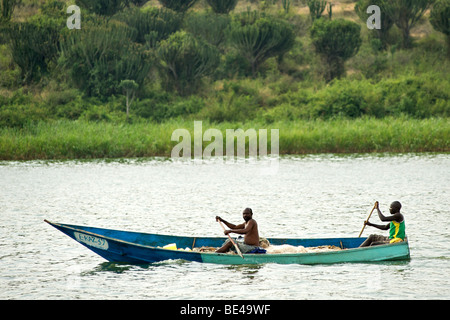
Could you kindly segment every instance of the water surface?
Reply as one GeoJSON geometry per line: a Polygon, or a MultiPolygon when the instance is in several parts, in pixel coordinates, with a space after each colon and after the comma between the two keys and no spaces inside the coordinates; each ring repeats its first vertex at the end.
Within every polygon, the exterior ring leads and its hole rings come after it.
{"type": "MultiPolygon", "coordinates": [[[[222,164],[213,161],[195,162],[175,162],[165,159],[137,159],[47,162],[0,162],[0,299],[244,299],[250,294],[253,299],[450,299],[449,203],[450,159],[449,154],[410,154],[400,155],[380,154],[376,155],[319,155],[282,157],[275,169],[269,170],[261,162],[249,161],[222,164]],[[144,232],[196,236],[220,236],[223,232],[213,217],[219,215],[232,223],[242,222],[241,212],[246,207],[252,208],[263,237],[357,237],[375,200],[380,202],[381,210],[387,215],[390,202],[398,199],[402,204],[411,251],[411,261],[359,264],[318,265],[313,266],[268,264],[257,266],[230,266],[181,261],[169,261],[143,266],[138,266],[109,263],[45,223],[43,219],[57,222],[144,232]]],[[[364,235],[388,233],[367,226],[364,235]]],[[[375,213],[370,221],[381,223],[375,213]]]]}

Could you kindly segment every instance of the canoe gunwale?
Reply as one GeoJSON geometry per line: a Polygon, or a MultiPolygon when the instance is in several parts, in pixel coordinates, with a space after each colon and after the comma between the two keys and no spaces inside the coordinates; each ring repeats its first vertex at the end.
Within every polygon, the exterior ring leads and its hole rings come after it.
{"type": "MultiPolygon", "coordinates": [[[[159,246],[149,245],[128,241],[89,231],[81,228],[82,226],[69,225],[51,222],[47,220],[43,220],[64,233],[64,229],[84,234],[120,244],[126,247],[151,250],[156,255],[161,255],[168,258],[159,260],[161,261],[171,259],[182,259],[190,261],[195,261],[208,262],[226,264],[244,264],[248,263],[252,264],[263,263],[286,263],[284,261],[297,261],[300,259],[311,259],[319,256],[321,261],[330,261],[333,256],[338,257],[344,254],[350,255],[354,255],[358,253],[364,254],[365,253],[385,251],[398,246],[406,246],[407,248],[403,256],[390,258],[386,256],[380,255],[378,261],[376,258],[358,261],[348,261],[351,262],[371,262],[393,260],[405,260],[410,258],[409,245],[407,240],[402,242],[369,247],[364,247],[344,248],[341,250],[334,250],[314,252],[290,253],[264,253],[244,254],[244,259],[237,255],[224,253],[206,252],[191,251],[167,249],[159,246]]],[[[67,233],[65,234],[101,256],[107,260],[110,260],[101,254],[101,249],[96,249],[79,241],[67,233]]],[[[145,261],[137,256],[127,253],[110,250],[112,254],[125,256],[137,260],[145,261]]],[[[190,237],[172,236],[167,236],[183,239],[194,239],[194,244],[196,239],[217,239],[221,240],[223,238],[190,237]]],[[[321,240],[334,240],[339,238],[326,238],[321,240]]],[[[340,261],[330,263],[346,263],[340,259],[336,259],[340,261]]],[[[119,230],[104,229],[98,228],[101,230],[118,231],[119,230]]],[[[287,262],[290,263],[301,263],[299,262],[287,262]]],[[[160,237],[165,235],[156,235],[160,237]]],[[[136,233],[131,231],[128,233],[136,233]]]]}

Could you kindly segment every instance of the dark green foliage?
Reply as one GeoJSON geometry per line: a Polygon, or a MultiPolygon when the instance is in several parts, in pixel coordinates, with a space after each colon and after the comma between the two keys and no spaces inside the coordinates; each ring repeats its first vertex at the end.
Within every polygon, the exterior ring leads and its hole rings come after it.
{"type": "Polygon", "coordinates": [[[120,81],[127,79],[132,80],[141,85],[148,74],[150,67],[149,59],[147,54],[142,46],[131,42],[132,32],[130,28],[117,24],[101,24],[96,26],[92,25],[72,32],[65,38],[62,44],[62,62],[69,70],[71,77],[75,84],[89,96],[107,97],[114,94],[120,93],[119,86],[120,81]]]}
{"type": "Polygon", "coordinates": [[[250,65],[253,76],[255,76],[260,65],[270,57],[281,56],[293,47],[295,39],[295,35],[292,26],[286,21],[263,15],[261,15],[257,12],[244,12],[236,17],[232,22],[229,32],[229,38],[231,43],[238,51],[242,56],[246,58],[250,65]]]}
{"type": "Polygon", "coordinates": [[[217,49],[201,39],[197,39],[192,35],[183,31],[178,31],[172,35],[166,40],[162,40],[156,51],[157,56],[159,60],[162,73],[166,78],[168,88],[173,87],[179,94],[184,95],[191,94],[197,90],[201,79],[205,76],[211,74],[215,69],[219,62],[219,53],[217,49]]]}
{"type": "Polygon", "coordinates": [[[136,30],[134,41],[143,44],[147,42],[150,47],[155,47],[158,42],[164,39],[181,28],[183,19],[181,15],[169,9],[162,8],[160,9],[153,7],[144,11],[137,8],[130,8],[114,17],[121,21],[124,21],[127,25],[136,30]]]}
{"type": "MultiPolygon", "coordinates": [[[[313,21],[320,18],[327,5],[327,1],[323,0],[307,0],[306,2],[309,8],[310,14],[312,21],[313,21]]],[[[331,6],[330,9],[331,11],[331,6]]]]}
{"type": "Polygon", "coordinates": [[[213,15],[206,13],[190,12],[185,19],[185,29],[197,37],[201,37],[202,38],[209,43],[219,48],[225,41],[226,37],[226,29],[230,22],[230,18],[225,15],[213,15]]]}
{"type": "Polygon", "coordinates": [[[4,22],[6,22],[10,21],[12,15],[15,7],[18,3],[18,0],[0,0],[0,24],[4,22]]]}
{"type": "MultiPolygon", "coordinates": [[[[320,119],[399,116],[419,118],[449,117],[450,88],[447,73],[449,63],[442,48],[442,36],[423,23],[418,31],[428,34],[407,51],[397,47],[395,37],[401,39],[401,30],[394,26],[385,10],[381,10],[382,30],[370,30],[358,52],[360,41],[359,28],[350,22],[330,22],[326,16],[316,20],[310,31],[311,20],[308,14],[297,14],[299,1],[291,1],[291,14],[285,14],[281,5],[290,1],[254,1],[252,5],[264,8],[265,12],[215,14],[204,1],[186,13],[147,5],[141,9],[129,4],[142,5],[146,0],[124,0],[121,5],[108,7],[108,11],[90,11],[82,7],[82,30],[69,30],[66,26],[66,0],[24,0],[14,13],[11,21],[0,25],[5,31],[0,37],[0,126],[27,127],[57,119],[84,120],[100,122],[123,122],[126,118],[126,93],[131,122],[138,125],[143,118],[160,122],[174,118],[245,122],[250,121],[292,121],[296,123],[305,119],[320,119]],[[351,70],[345,78],[345,61],[351,70]],[[324,80],[321,73],[326,65],[327,73],[324,80]]],[[[431,8],[430,21],[434,28],[448,36],[448,0],[440,0],[431,8]]],[[[358,0],[354,11],[361,17],[364,34],[368,14],[365,10],[370,3],[382,6],[382,0],[358,0]]],[[[357,15],[347,11],[342,14],[352,19],[357,15]]],[[[445,120],[435,123],[447,127],[445,120]]],[[[419,23],[426,22],[423,15],[419,23]]],[[[92,5],[101,2],[89,1],[92,5]]]]}
{"type": "Polygon", "coordinates": [[[380,0],[380,5],[381,11],[386,13],[389,17],[396,25],[402,32],[402,44],[403,48],[407,48],[411,47],[410,32],[412,28],[420,19],[429,8],[434,1],[435,0],[380,0]]]}
{"type": "Polygon", "coordinates": [[[96,14],[103,16],[111,16],[115,14],[121,10],[124,9],[128,2],[127,0],[76,0],[75,3],[82,8],[84,8],[96,14]]]}
{"type": "Polygon", "coordinates": [[[158,0],[164,7],[168,8],[177,12],[183,13],[185,12],[194,5],[197,1],[198,0],[158,0]]]}
{"type": "Polygon", "coordinates": [[[438,0],[433,6],[430,13],[430,22],[435,30],[442,32],[446,36],[447,48],[447,56],[450,57],[450,0],[438,0]]]}
{"type": "Polygon", "coordinates": [[[327,119],[338,117],[354,118],[365,116],[380,118],[391,116],[398,117],[402,115],[417,118],[426,118],[439,116],[446,117],[450,116],[450,92],[449,84],[444,82],[440,79],[435,79],[429,75],[424,76],[402,76],[395,79],[384,79],[376,83],[366,80],[336,79],[320,90],[308,90],[289,95],[290,101],[301,112],[300,117],[314,119],[320,118],[327,119]]]}
{"type": "Polygon", "coordinates": [[[136,6],[140,7],[147,3],[149,1],[147,0],[130,0],[128,1],[136,6]]]}
{"type": "Polygon", "coordinates": [[[206,2],[210,5],[214,12],[221,14],[227,14],[235,8],[237,4],[238,0],[206,0],[206,2]]]}
{"type": "Polygon", "coordinates": [[[54,60],[58,52],[58,49],[61,26],[53,20],[36,19],[32,22],[15,23],[11,24],[7,30],[7,38],[12,54],[13,61],[21,68],[21,78],[24,84],[28,84],[34,81],[38,81],[42,76],[48,72],[48,66],[51,61],[54,60]]]}
{"type": "Polygon", "coordinates": [[[353,22],[341,19],[333,20],[318,19],[314,23],[311,29],[311,37],[316,51],[324,57],[328,67],[328,72],[326,76],[326,80],[331,80],[334,78],[342,76],[345,73],[344,62],[357,53],[362,42],[360,35],[360,26],[353,22]]]}
{"type": "MultiPolygon", "coordinates": [[[[380,10],[381,29],[377,29],[369,30],[369,34],[373,37],[380,40],[382,49],[386,49],[388,42],[388,35],[390,30],[394,23],[384,10],[380,10]]],[[[367,13],[367,8],[371,5],[376,5],[381,7],[381,0],[359,0],[355,5],[355,11],[363,23],[366,23],[368,18],[371,15],[367,13]]]]}

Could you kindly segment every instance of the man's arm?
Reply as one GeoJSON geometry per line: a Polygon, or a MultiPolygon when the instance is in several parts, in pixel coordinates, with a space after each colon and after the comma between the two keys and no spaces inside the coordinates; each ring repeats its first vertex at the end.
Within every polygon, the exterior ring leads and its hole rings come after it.
{"type": "Polygon", "coordinates": [[[390,228],[390,224],[382,225],[374,224],[367,221],[367,222],[364,223],[367,225],[372,226],[377,228],[381,230],[388,230],[390,228]]]}
{"type": "Polygon", "coordinates": [[[245,234],[249,233],[252,230],[256,223],[255,220],[251,219],[253,220],[248,221],[247,225],[243,224],[236,226],[236,228],[230,228],[233,230],[228,230],[227,229],[226,234],[230,233],[245,234]]]}
{"type": "Polygon", "coordinates": [[[395,213],[390,216],[384,216],[379,209],[377,207],[378,215],[381,221],[385,222],[386,221],[395,221],[399,222],[403,221],[403,217],[400,212],[395,213]]]}
{"type": "Polygon", "coordinates": [[[244,224],[235,225],[230,223],[218,216],[216,216],[216,221],[220,221],[224,223],[228,228],[233,229],[242,229],[244,228],[244,224]]]}

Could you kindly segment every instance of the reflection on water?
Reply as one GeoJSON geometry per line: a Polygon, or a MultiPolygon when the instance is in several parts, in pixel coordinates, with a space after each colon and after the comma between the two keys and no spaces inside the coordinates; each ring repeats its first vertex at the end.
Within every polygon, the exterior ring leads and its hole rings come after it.
{"type": "Polygon", "coordinates": [[[136,269],[139,266],[143,268],[148,267],[148,265],[132,265],[119,263],[105,262],[98,265],[92,270],[81,273],[81,275],[92,275],[98,272],[111,272],[115,273],[120,274],[127,271],[136,269]]]}

